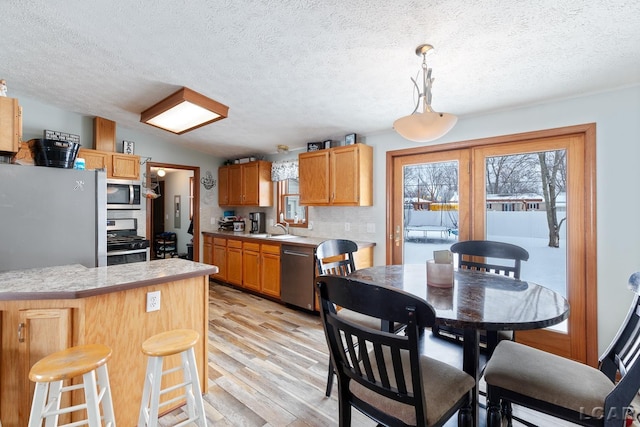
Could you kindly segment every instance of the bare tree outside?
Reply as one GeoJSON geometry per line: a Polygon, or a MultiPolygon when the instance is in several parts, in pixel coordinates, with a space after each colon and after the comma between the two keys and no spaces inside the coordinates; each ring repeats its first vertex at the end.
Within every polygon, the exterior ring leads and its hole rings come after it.
{"type": "Polygon", "coordinates": [[[546,212],[547,222],[549,230],[549,239],[548,246],[558,248],[560,240],[560,228],[566,219],[566,215],[558,222],[557,201],[558,195],[566,191],[566,150],[558,150],[556,151],[542,152],[538,153],[542,184],[542,190],[545,201],[547,207],[546,212]]]}

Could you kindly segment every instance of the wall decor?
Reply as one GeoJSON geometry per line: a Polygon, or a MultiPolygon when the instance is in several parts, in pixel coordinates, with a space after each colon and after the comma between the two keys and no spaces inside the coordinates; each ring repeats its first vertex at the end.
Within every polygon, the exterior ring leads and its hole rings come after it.
{"type": "Polygon", "coordinates": [[[51,140],[68,142],[75,143],[80,143],[80,137],[79,135],[62,132],[58,131],[48,130],[44,130],[44,138],[51,140]]]}
{"type": "Polygon", "coordinates": [[[129,141],[123,140],[123,153],[125,154],[129,154],[133,155],[134,153],[134,145],[135,145],[133,141],[129,141]]]}
{"type": "Polygon", "coordinates": [[[322,142],[309,142],[311,143],[307,143],[307,152],[316,151],[320,150],[324,148],[324,143],[322,142]]]}
{"type": "Polygon", "coordinates": [[[324,141],[323,142],[323,147],[324,149],[328,149],[331,148],[332,140],[326,140],[324,141]]]}
{"type": "Polygon", "coordinates": [[[201,179],[201,184],[206,188],[204,189],[209,190],[216,186],[216,181],[213,177],[211,171],[206,171],[205,175],[201,179]]]}
{"type": "Polygon", "coordinates": [[[345,145],[352,145],[356,143],[356,134],[354,133],[349,134],[345,135],[345,145]]]}

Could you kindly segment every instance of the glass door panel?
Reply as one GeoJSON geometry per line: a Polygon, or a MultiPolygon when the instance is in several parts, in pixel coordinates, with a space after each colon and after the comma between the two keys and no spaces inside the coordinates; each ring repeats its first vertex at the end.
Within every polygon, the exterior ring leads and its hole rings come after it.
{"type": "MultiPolygon", "coordinates": [[[[542,284],[567,298],[567,246],[566,231],[567,209],[566,184],[567,173],[566,150],[554,150],[529,153],[486,157],[485,162],[486,239],[510,243],[523,247],[529,252],[530,257],[528,261],[522,263],[520,278],[542,284]]],[[[551,328],[558,331],[566,332],[568,323],[564,322],[551,328]]]]}

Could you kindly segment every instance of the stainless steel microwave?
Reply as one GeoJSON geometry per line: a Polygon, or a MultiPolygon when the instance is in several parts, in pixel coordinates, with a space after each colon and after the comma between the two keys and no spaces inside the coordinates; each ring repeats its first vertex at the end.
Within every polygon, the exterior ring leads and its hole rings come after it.
{"type": "Polygon", "coordinates": [[[107,209],[142,209],[141,181],[134,181],[111,179],[107,179],[107,209]]]}

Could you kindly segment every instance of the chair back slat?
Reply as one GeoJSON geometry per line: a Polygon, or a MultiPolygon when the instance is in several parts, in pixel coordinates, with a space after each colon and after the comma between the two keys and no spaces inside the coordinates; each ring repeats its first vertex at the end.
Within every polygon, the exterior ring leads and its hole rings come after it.
{"type": "Polygon", "coordinates": [[[451,246],[450,250],[454,253],[458,254],[458,268],[476,270],[511,276],[517,279],[520,279],[521,261],[529,260],[529,253],[523,248],[519,246],[503,242],[484,240],[469,240],[455,243],[451,246]],[[498,264],[494,262],[488,262],[488,258],[495,259],[509,260],[510,264],[498,264]],[[477,261],[482,256],[483,261],[477,261]]]}
{"type": "Polygon", "coordinates": [[[357,252],[358,248],[357,244],[351,240],[339,239],[323,241],[316,249],[316,256],[318,273],[322,275],[338,275],[345,276],[356,270],[353,253],[357,252]]]}

